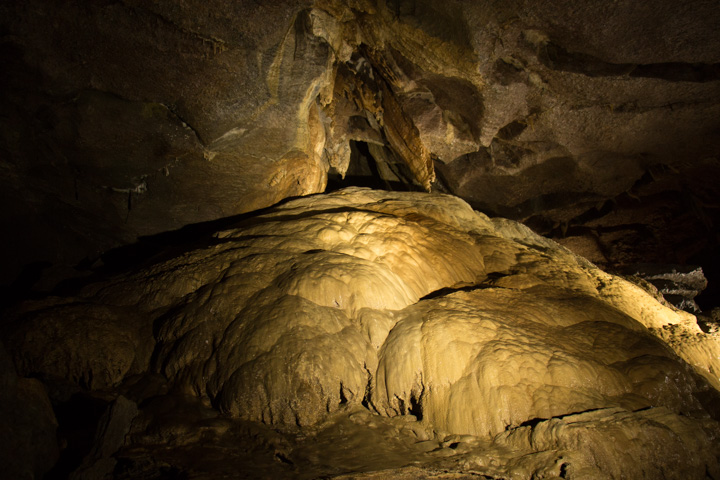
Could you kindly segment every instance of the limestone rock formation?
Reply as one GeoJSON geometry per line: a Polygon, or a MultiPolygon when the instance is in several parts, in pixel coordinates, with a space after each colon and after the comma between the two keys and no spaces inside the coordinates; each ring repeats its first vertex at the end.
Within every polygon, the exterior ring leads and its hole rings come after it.
{"type": "Polygon", "coordinates": [[[90,454],[84,459],[82,464],[72,475],[72,480],[91,480],[105,478],[112,473],[116,465],[116,460],[111,456],[125,443],[125,439],[130,430],[131,424],[138,412],[137,405],[120,394],[108,408],[99,421],[98,428],[93,439],[93,444],[90,454]]]}
{"type": "Polygon", "coordinates": [[[642,262],[635,235],[666,254],[681,249],[679,263],[718,241],[700,234],[717,223],[720,66],[719,14],[714,1],[636,3],[632,0],[612,2],[486,2],[414,0],[287,0],[269,3],[224,0],[186,1],[55,2],[12,0],[0,5],[3,65],[10,74],[3,77],[0,193],[6,206],[0,224],[20,226],[18,235],[3,237],[3,284],[11,283],[29,262],[76,266],[83,258],[90,264],[106,249],[148,235],[273,205],[281,199],[324,191],[328,177],[341,178],[365,154],[375,179],[401,188],[446,190],[491,213],[528,221],[541,232],[575,236],[600,237],[602,255],[642,262]],[[635,227],[652,223],[658,225],[649,233],[635,227]]]}
{"type": "Polygon", "coordinates": [[[694,299],[708,286],[707,278],[704,276],[702,268],[697,266],[641,264],[639,265],[626,265],[625,272],[648,282],[658,289],[664,298],[678,308],[697,314],[701,311],[694,299]]]}
{"type": "MultiPolygon", "coordinates": [[[[663,305],[637,285],[606,273],[557,244],[512,221],[485,217],[454,196],[420,193],[396,193],[354,188],[290,201],[146,261],[144,267],[91,282],[72,295],[21,304],[13,312],[3,334],[21,375],[37,377],[51,385],[69,384],[92,391],[124,392],[141,406],[164,395],[194,397],[231,417],[306,435],[349,412],[366,412],[354,422],[373,429],[377,418],[406,418],[417,425],[403,431],[417,442],[409,448],[425,462],[465,450],[465,468],[501,477],[503,471],[524,479],[544,471],[579,479],[601,473],[609,478],[655,478],[659,470],[669,478],[718,474],[718,418],[720,347],[716,332],[704,333],[692,315],[663,305]],[[152,379],[159,375],[168,387],[131,394],[138,377],[152,379]],[[503,463],[485,464],[480,449],[495,447],[503,463]],[[668,454],[686,450],[688,458],[668,454]]],[[[318,462],[298,445],[276,455],[290,463],[318,462]]],[[[153,423],[141,416],[132,438],[151,438],[142,429],[153,423]]],[[[218,422],[208,429],[221,439],[230,426],[218,422]]]]}
{"type": "Polygon", "coordinates": [[[14,443],[3,449],[5,472],[16,477],[208,478],[277,477],[456,478],[465,474],[490,478],[720,478],[720,353],[717,299],[696,298],[708,315],[700,320],[674,308],[642,280],[630,281],[603,271],[641,262],[701,265],[709,283],[704,295],[720,295],[720,34],[720,10],[714,0],[655,1],[282,0],[80,0],[69,2],[6,0],[0,3],[0,228],[0,381],[0,427],[14,443]]]}
{"type": "Polygon", "coordinates": [[[0,460],[3,466],[2,475],[8,478],[27,479],[42,478],[53,466],[57,460],[59,448],[56,433],[58,424],[45,387],[38,379],[18,377],[11,358],[1,342],[0,345],[0,413],[0,429],[3,434],[0,443],[0,460]]]}

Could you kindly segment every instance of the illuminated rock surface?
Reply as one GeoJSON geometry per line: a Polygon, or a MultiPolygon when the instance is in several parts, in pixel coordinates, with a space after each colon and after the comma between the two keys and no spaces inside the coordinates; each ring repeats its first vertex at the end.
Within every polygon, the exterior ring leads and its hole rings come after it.
{"type": "MultiPolygon", "coordinates": [[[[637,2],[406,0],[74,0],[5,0],[0,3],[0,232],[0,413],[5,441],[2,476],[72,478],[213,478],[356,475],[405,478],[477,475],[500,478],[562,477],[583,478],[718,478],[718,305],[720,292],[720,11],[715,0],[637,2]],[[615,273],[635,263],[700,265],[709,285],[697,298],[703,319],[673,310],[647,282],[612,277],[572,254],[570,250],[615,273]],[[462,198],[350,190],[296,200],[262,211],[284,200],[353,186],[447,193],[462,198]],[[566,250],[514,222],[478,215],[469,207],[518,221],[566,246],[566,250]]],[[[694,281],[674,291],[691,298],[705,285],[694,281]]]]}
{"type": "Polygon", "coordinates": [[[595,247],[598,261],[611,264],[643,262],[682,263],[705,249],[716,248],[720,190],[720,34],[720,11],[713,0],[584,2],[535,0],[492,2],[417,0],[290,0],[259,2],[252,0],[145,0],[50,2],[43,0],[4,0],[0,6],[0,29],[4,34],[0,58],[9,74],[1,78],[0,159],[0,225],[18,231],[0,239],[0,284],[12,283],[31,261],[71,266],[136,238],[266,207],[288,197],[324,192],[328,178],[370,182],[453,193],[480,210],[527,222],[539,231],[595,247]],[[372,167],[369,172],[355,167],[364,158],[372,167]]]}
{"type": "Polygon", "coordinates": [[[666,307],[638,286],[607,274],[562,247],[509,220],[489,219],[452,196],[351,189],[293,200],[146,260],[142,268],[91,281],[72,295],[24,303],[12,312],[3,336],[21,375],[42,378],[58,403],[78,394],[107,403],[122,394],[140,407],[125,445],[116,455],[115,478],[129,478],[160,472],[222,478],[242,470],[248,477],[283,476],[304,478],[365,472],[371,479],[385,476],[447,478],[443,472],[487,475],[491,478],[525,478],[548,474],[568,478],[691,478],[720,477],[719,377],[720,349],[716,332],[703,333],[692,315],[666,307]]]}

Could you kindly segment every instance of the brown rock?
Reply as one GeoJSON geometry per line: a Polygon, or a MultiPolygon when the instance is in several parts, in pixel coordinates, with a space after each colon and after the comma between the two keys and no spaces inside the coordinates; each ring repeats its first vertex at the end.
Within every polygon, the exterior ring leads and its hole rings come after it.
{"type": "Polygon", "coordinates": [[[57,422],[45,388],[39,380],[27,378],[18,378],[10,357],[5,350],[4,346],[0,343],[0,398],[0,427],[3,433],[0,443],[0,457],[3,467],[3,474],[6,478],[29,479],[42,478],[52,467],[58,459],[59,451],[56,434],[57,422]]]}
{"type": "MultiPolygon", "coordinates": [[[[141,236],[265,207],[285,198],[323,191],[328,171],[346,174],[352,142],[368,142],[380,177],[387,182],[445,189],[490,212],[530,221],[544,232],[569,222],[584,223],[582,215],[607,199],[616,199],[652,169],[665,165],[671,168],[715,156],[718,145],[718,58],[717,12],[707,1],[680,8],[668,1],[649,8],[626,0],[609,5],[547,6],[542,2],[488,6],[457,2],[395,1],[376,6],[370,2],[288,1],[266,5],[217,0],[209,3],[124,2],[118,4],[83,2],[64,7],[38,2],[6,2],[1,10],[9,40],[2,59],[14,74],[4,80],[4,150],[2,190],[7,206],[1,223],[23,226],[17,236],[6,238],[3,251],[22,252],[6,258],[6,284],[31,260],[70,264],[141,236]],[[601,34],[587,29],[602,17],[601,34]]],[[[714,188],[698,200],[706,206],[717,193],[714,188]]]]}

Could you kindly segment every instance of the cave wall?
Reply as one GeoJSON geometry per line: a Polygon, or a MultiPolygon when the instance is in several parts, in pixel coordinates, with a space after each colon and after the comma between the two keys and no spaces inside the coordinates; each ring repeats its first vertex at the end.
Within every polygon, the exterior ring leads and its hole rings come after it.
{"type": "Polygon", "coordinates": [[[599,262],[631,261],[648,252],[663,260],[685,261],[717,242],[720,129],[720,35],[715,32],[720,14],[713,1],[676,2],[541,2],[385,1],[181,2],[102,1],[47,2],[7,1],[0,8],[1,54],[6,73],[2,78],[2,224],[17,233],[3,236],[3,283],[12,283],[29,263],[63,265],[91,264],[103,251],[147,235],[266,207],[286,198],[324,191],[329,174],[343,177],[352,157],[351,142],[363,143],[387,184],[454,193],[485,212],[525,221],[539,232],[567,238],[566,244],[599,262]]]}
{"type": "Polygon", "coordinates": [[[103,469],[119,478],[154,478],[195,457],[167,459],[165,447],[222,447],[217,464],[232,463],[241,436],[276,469],[318,463],[310,457],[360,445],[337,437],[290,447],[260,427],[312,428],[317,441],[327,421],[386,430],[381,439],[351,453],[378,470],[375,454],[387,454],[388,439],[410,443],[397,462],[467,453],[453,468],[496,476],[579,476],[703,478],[717,473],[717,327],[668,306],[653,289],[610,275],[517,223],[489,218],[471,208],[525,222],[601,266],[644,261],[686,263],[717,254],[720,186],[720,13],[714,1],[602,2],[367,0],[251,1],[6,1],[0,4],[1,61],[0,132],[0,260],[1,308],[32,287],[42,290],[93,266],[93,279],[3,311],[0,368],[4,463],[15,476],[103,469]],[[323,197],[310,194],[368,179],[382,188],[450,193],[461,197],[347,190],[323,197]],[[85,450],[72,443],[78,431],[87,436],[85,450]],[[131,249],[104,252],[146,238],[131,249]],[[80,417],[98,425],[72,425],[80,417]],[[280,207],[245,216],[285,200],[280,207]]]}

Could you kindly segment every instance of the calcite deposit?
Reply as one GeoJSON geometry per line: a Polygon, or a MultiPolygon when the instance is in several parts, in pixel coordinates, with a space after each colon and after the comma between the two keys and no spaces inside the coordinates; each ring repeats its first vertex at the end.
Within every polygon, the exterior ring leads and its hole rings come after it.
{"type": "Polygon", "coordinates": [[[720,294],[720,11],[716,1],[428,0],[3,0],[0,4],[0,382],[1,477],[135,480],[139,478],[463,478],[719,478],[720,356],[717,300],[720,294]],[[624,267],[636,264],[701,266],[685,285],[649,284],[624,267]],[[671,306],[677,293],[700,313],[700,319],[671,306]]]}
{"type": "Polygon", "coordinates": [[[20,375],[38,377],[53,391],[75,391],[111,400],[121,394],[140,405],[113,474],[117,478],[165,462],[182,472],[188,465],[159,445],[182,445],[190,459],[209,441],[219,451],[233,452],[230,439],[248,421],[252,448],[273,451],[279,475],[324,475],[398,468],[397,476],[410,475],[409,464],[429,475],[439,467],[497,478],[532,478],[551,474],[566,478],[701,478],[720,476],[720,425],[718,419],[720,347],[716,333],[703,333],[693,316],[661,303],[639,286],[608,273],[514,221],[488,218],[454,196],[420,193],[396,193],[354,188],[289,201],[144,260],[141,268],[104,274],[70,294],[22,304],[13,310],[2,334],[20,375]],[[370,439],[387,453],[363,458],[362,447],[353,456],[338,443],[354,444],[347,435],[370,439]],[[174,417],[162,403],[190,402],[189,414],[174,417]],[[338,458],[321,460],[323,444],[338,458]]]}

